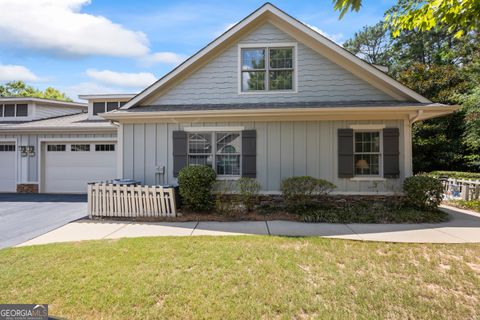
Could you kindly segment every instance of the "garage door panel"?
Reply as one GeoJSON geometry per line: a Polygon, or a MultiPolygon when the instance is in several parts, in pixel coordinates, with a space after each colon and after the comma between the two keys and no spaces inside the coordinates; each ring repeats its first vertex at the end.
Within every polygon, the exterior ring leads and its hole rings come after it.
{"type": "Polygon", "coordinates": [[[16,192],[16,172],[15,168],[16,156],[16,147],[14,143],[0,143],[0,192],[16,192]]]}
{"type": "MultiPolygon", "coordinates": [[[[95,151],[95,143],[91,142],[75,142],[75,144],[90,144],[90,151],[71,151],[71,144],[66,144],[66,148],[59,148],[64,151],[48,151],[48,143],[44,150],[44,192],[51,193],[82,193],[87,191],[87,183],[90,182],[110,180],[116,178],[116,151],[95,151]]],[[[61,143],[53,143],[57,145],[61,143]]],[[[51,148],[52,150],[58,148],[51,148]]]]}

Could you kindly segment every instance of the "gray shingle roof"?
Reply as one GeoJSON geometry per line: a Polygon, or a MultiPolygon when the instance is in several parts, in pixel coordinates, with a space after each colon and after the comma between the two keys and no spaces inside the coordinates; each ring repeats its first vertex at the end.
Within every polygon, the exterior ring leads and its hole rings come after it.
{"type": "Polygon", "coordinates": [[[20,123],[0,125],[0,131],[13,130],[46,130],[50,129],[55,130],[63,129],[68,130],[83,129],[116,129],[108,120],[88,120],[88,115],[85,113],[79,113],[77,114],[64,116],[20,123]]]}
{"type": "Polygon", "coordinates": [[[221,104],[203,104],[169,105],[152,105],[135,107],[124,111],[133,112],[150,112],[173,111],[189,111],[212,110],[231,110],[254,109],[272,109],[299,108],[319,108],[342,107],[391,107],[414,106],[422,106],[429,105],[429,103],[408,102],[390,101],[323,101],[319,102],[296,102],[274,103],[243,103],[221,104]]]}

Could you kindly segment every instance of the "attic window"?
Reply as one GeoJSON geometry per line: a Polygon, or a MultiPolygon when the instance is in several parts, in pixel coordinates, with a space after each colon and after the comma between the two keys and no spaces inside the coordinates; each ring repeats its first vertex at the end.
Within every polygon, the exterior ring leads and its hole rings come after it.
{"type": "Polygon", "coordinates": [[[270,47],[252,48],[241,48],[241,92],[272,91],[292,91],[294,88],[294,47],[270,47]]]}

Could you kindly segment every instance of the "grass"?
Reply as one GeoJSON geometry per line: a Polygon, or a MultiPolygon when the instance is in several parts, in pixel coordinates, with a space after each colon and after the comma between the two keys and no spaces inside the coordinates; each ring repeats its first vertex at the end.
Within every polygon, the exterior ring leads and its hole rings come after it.
{"type": "Polygon", "coordinates": [[[472,244],[444,245],[400,244],[348,241],[319,238],[299,238],[246,236],[242,237],[144,238],[96,241],[8,249],[0,251],[0,303],[49,303],[50,314],[73,319],[301,319],[316,318],[341,319],[478,319],[480,315],[480,246],[472,244]]]}
{"type": "Polygon", "coordinates": [[[464,200],[451,200],[447,202],[447,204],[462,208],[467,209],[469,209],[480,213],[480,200],[468,200],[470,201],[464,200]]]}

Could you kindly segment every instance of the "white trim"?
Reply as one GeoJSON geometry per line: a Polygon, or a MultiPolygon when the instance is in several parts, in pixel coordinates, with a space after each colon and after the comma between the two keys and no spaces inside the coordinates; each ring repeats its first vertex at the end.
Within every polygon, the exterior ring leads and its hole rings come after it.
{"type": "Polygon", "coordinates": [[[277,43],[242,43],[238,44],[237,55],[238,63],[237,74],[238,72],[237,80],[238,84],[237,87],[239,95],[248,95],[252,94],[256,95],[267,94],[294,94],[298,93],[298,59],[297,50],[298,42],[279,42],[277,43]],[[269,48],[284,48],[289,47],[293,48],[293,86],[292,90],[269,90],[268,74],[269,68],[268,70],[267,64],[269,64],[269,48]],[[265,90],[251,91],[242,91],[242,59],[241,50],[244,48],[257,48],[266,50],[265,57],[266,78],[267,80],[265,84],[266,88],[265,90]]]}
{"type": "Polygon", "coordinates": [[[409,120],[404,120],[404,147],[403,149],[405,154],[404,155],[404,176],[405,178],[409,177],[413,175],[413,170],[412,143],[412,126],[409,120]]]}
{"type": "Polygon", "coordinates": [[[251,23],[260,18],[265,16],[267,19],[269,14],[287,23],[316,40],[330,50],[348,60],[357,66],[363,69],[374,77],[396,88],[401,92],[412,99],[420,102],[427,103],[431,101],[393,79],[381,71],[352,54],[337,44],[323,36],[269,3],[266,3],[258,9],[241,21],[224,33],[198,52],[189,58],[172,71],[138,94],[120,109],[129,109],[148,97],[158,89],[184,71],[224,42],[232,37],[251,23]]]}
{"type": "MultiPolygon", "coordinates": [[[[218,154],[217,150],[217,133],[227,132],[226,133],[239,133],[239,138],[240,138],[240,152],[238,152],[238,154],[240,156],[239,173],[238,175],[219,175],[217,174],[216,180],[237,180],[242,177],[242,174],[243,174],[243,168],[242,168],[243,148],[242,148],[242,130],[204,130],[205,131],[191,130],[191,131],[187,131],[184,129],[185,132],[207,132],[207,133],[211,133],[211,138],[212,138],[212,150],[211,153],[205,153],[205,154],[202,153],[197,155],[207,155],[207,154],[210,154],[212,156],[212,168],[217,173],[217,168],[216,168],[216,158],[225,154],[218,154]]],[[[187,165],[189,165],[189,156],[192,155],[189,153],[189,139],[187,135],[187,165]]],[[[225,128],[229,128],[229,127],[210,127],[210,128],[215,128],[225,129],[225,128]]],[[[208,127],[201,127],[201,128],[208,128],[208,127]]],[[[230,128],[235,128],[235,127],[230,127],[230,128]]],[[[236,128],[240,128],[240,127],[236,127],[236,128]]],[[[237,154],[233,154],[233,155],[237,155],[237,154]]]]}
{"type": "Polygon", "coordinates": [[[379,176],[356,176],[352,178],[350,178],[350,181],[387,181],[387,179],[379,176]]]}
{"type": "Polygon", "coordinates": [[[15,168],[14,166],[15,174],[15,190],[11,192],[16,192],[16,185],[19,184],[19,178],[17,170],[18,170],[19,153],[18,152],[18,138],[0,138],[0,142],[13,142],[15,145],[15,168]]]}
{"type": "Polygon", "coordinates": [[[231,127],[225,126],[219,127],[221,126],[217,127],[185,127],[184,126],[183,131],[188,132],[221,132],[225,131],[229,132],[238,131],[242,131],[244,130],[244,126],[239,126],[231,127]]]}
{"type": "Polygon", "coordinates": [[[106,99],[130,99],[136,96],[136,94],[88,94],[84,95],[78,95],[78,98],[84,100],[106,99]]]}
{"type": "Polygon", "coordinates": [[[357,130],[381,130],[385,128],[387,126],[384,124],[353,124],[349,126],[350,129],[357,130]]]}
{"type": "Polygon", "coordinates": [[[123,177],[123,162],[124,158],[123,153],[123,145],[124,135],[123,124],[120,123],[118,128],[117,131],[117,148],[116,146],[117,154],[117,178],[122,179],[123,177]]]}
{"type": "Polygon", "coordinates": [[[35,102],[39,104],[47,104],[60,105],[70,107],[75,107],[86,108],[87,104],[86,103],[76,102],[71,102],[56,100],[38,98],[26,97],[0,97],[0,104],[5,103],[24,103],[35,102]]]}
{"type": "Polygon", "coordinates": [[[383,131],[379,129],[358,129],[353,131],[353,146],[354,168],[354,177],[350,179],[361,178],[366,178],[367,181],[374,181],[378,179],[384,179],[383,164],[384,160],[383,139],[383,131]],[[378,175],[355,175],[355,155],[360,154],[366,155],[371,154],[379,154],[379,160],[378,171],[379,171],[378,175]],[[379,152],[369,152],[371,153],[361,152],[357,153],[355,150],[355,143],[356,145],[355,136],[355,132],[379,132],[379,152]]]}
{"type": "Polygon", "coordinates": [[[51,138],[38,138],[37,154],[38,154],[37,172],[38,184],[38,192],[42,193],[44,188],[43,183],[43,173],[42,169],[43,151],[43,143],[55,142],[64,143],[75,142],[79,141],[80,142],[115,142],[116,146],[114,151],[117,152],[118,140],[116,136],[115,138],[109,137],[96,137],[90,138],[86,137],[82,138],[81,137],[73,138],[66,138],[55,137],[51,138]]]}

